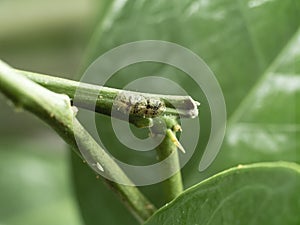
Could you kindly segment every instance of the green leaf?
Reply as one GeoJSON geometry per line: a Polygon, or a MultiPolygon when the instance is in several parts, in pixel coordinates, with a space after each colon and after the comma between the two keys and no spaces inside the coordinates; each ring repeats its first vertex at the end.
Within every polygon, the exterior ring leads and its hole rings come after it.
{"type": "Polygon", "coordinates": [[[221,152],[211,168],[204,173],[197,176],[191,177],[192,183],[197,181],[201,177],[206,177],[218,171],[228,167],[242,163],[250,163],[264,161],[275,161],[280,160],[291,161],[300,163],[300,157],[299,150],[300,144],[299,140],[300,130],[300,112],[299,108],[300,98],[300,27],[297,32],[291,39],[291,40],[266,71],[261,79],[245,99],[232,116],[229,121],[227,131],[221,152]]]}
{"type": "MultiPolygon", "coordinates": [[[[202,57],[215,73],[222,88],[226,100],[228,116],[233,115],[253,87],[259,81],[264,81],[261,77],[282,51],[299,28],[300,14],[300,6],[298,1],[290,0],[283,1],[279,0],[267,1],[244,0],[238,1],[226,0],[204,1],[185,0],[181,1],[172,0],[152,1],[128,1],[115,1],[112,5],[112,9],[107,15],[104,21],[99,27],[95,35],[89,58],[90,62],[105,52],[117,46],[128,42],[147,39],[156,39],[174,42],[190,49],[202,57]]],[[[200,117],[201,131],[200,142],[196,152],[191,160],[183,169],[184,179],[186,188],[219,171],[242,162],[246,161],[254,148],[248,145],[248,154],[243,155],[243,145],[235,146],[235,152],[226,144],[216,162],[209,170],[202,173],[198,173],[198,165],[208,138],[210,130],[210,114],[208,104],[204,95],[195,84],[184,73],[173,68],[152,63],[140,63],[119,71],[106,85],[120,88],[132,81],[142,76],[155,75],[171,79],[179,84],[195,99],[201,102],[200,117]]],[[[84,217],[91,225],[100,223],[103,215],[108,216],[116,213],[107,209],[107,195],[114,195],[108,192],[102,196],[103,187],[95,189],[95,185],[102,185],[93,178],[88,180],[82,176],[75,176],[76,187],[80,204],[84,217]],[[87,206],[94,196],[98,196],[96,201],[98,210],[91,211],[87,206]]],[[[100,135],[105,145],[114,156],[125,162],[132,163],[154,163],[149,159],[155,159],[154,154],[148,153],[143,157],[127,149],[119,143],[110,124],[110,119],[103,117],[97,118],[101,123],[100,135]]],[[[289,157],[285,157],[287,147],[282,143],[281,148],[277,148],[277,154],[257,154],[249,161],[274,160],[286,159],[291,160],[293,156],[300,157],[294,145],[288,145],[289,157]]],[[[159,185],[143,188],[151,199],[160,207],[163,203],[159,185]]],[[[79,163],[74,163],[73,170],[79,174],[88,168],[79,163]]],[[[266,116],[276,114],[278,120],[280,115],[270,110],[268,105],[267,108],[262,108],[266,116]]],[[[122,210],[117,212],[125,216],[115,222],[124,224],[126,211],[122,210]]],[[[112,197],[110,207],[118,207],[119,202],[112,197]]],[[[297,135],[293,132],[279,137],[289,140],[290,135],[297,135]]],[[[266,143],[264,138],[260,141],[256,141],[257,145],[266,143]]],[[[240,131],[235,134],[244,135],[240,131]]],[[[283,98],[282,103],[288,103],[283,98]]],[[[245,112],[249,114],[249,108],[245,112]]],[[[232,125],[237,121],[231,121],[232,125]]],[[[282,107],[286,109],[287,104],[282,107]]]]}
{"type": "Polygon", "coordinates": [[[233,225],[244,224],[295,225],[300,223],[299,210],[300,212],[300,166],[296,164],[281,162],[283,163],[263,163],[246,166],[242,166],[225,171],[212,177],[189,189],[182,194],[171,203],[157,211],[144,225],[181,225],[185,224],[189,225],[194,224],[204,225],[215,224],[228,224],[233,225]]]}
{"type": "Polygon", "coordinates": [[[299,108],[300,98],[300,27],[298,31],[286,47],[265,73],[263,78],[255,87],[247,97],[232,117],[230,122],[226,140],[227,148],[230,154],[234,160],[235,155],[239,154],[239,159],[243,162],[255,161],[256,159],[265,160],[283,159],[293,161],[300,162],[299,145],[300,123],[300,113],[299,108]],[[243,154],[238,153],[239,149],[243,149],[243,154]],[[236,133],[240,133],[238,138],[236,133]]]}

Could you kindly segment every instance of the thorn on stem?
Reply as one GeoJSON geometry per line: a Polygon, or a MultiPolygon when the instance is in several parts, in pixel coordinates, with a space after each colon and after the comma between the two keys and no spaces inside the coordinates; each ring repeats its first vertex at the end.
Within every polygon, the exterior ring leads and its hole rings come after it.
{"type": "Polygon", "coordinates": [[[171,129],[167,129],[167,134],[171,141],[176,145],[178,149],[184,153],[186,153],[186,152],[183,147],[178,140],[176,136],[172,131],[171,129]]]}

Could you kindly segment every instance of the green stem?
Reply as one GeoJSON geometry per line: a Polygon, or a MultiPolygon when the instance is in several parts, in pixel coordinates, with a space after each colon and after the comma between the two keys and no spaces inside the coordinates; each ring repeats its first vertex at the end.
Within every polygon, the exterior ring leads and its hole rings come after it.
{"type": "Polygon", "coordinates": [[[134,185],[115,162],[96,142],[83,127],[75,117],[75,113],[70,104],[70,100],[67,95],[55,93],[33,82],[14,70],[0,60],[0,91],[10,99],[17,107],[21,107],[33,113],[47,123],[81,156],[81,152],[85,152],[85,157],[92,161],[101,165],[104,170],[103,173],[122,183],[130,184],[129,186],[123,185],[109,181],[107,181],[119,195],[140,222],[144,221],[152,215],[155,210],[155,208],[134,185]]]}
{"type": "MultiPolygon", "coordinates": [[[[23,71],[19,71],[30,79],[51,90],[60,93],[66,93],[70,98],[74,98],[75,92],[80,87],[79,106],[90,109],[88,108],[94,104],[95,94],[98,95],[96,106],[96,111],[103,114],[111,116],[111,110],[113,102],[117,96],[122,90],[77,82],[75,81],[34,73],[23,71]]],[[[165,121],[169,126],[171,128],[177,125],[176,119],[179,115],[182,117],[192,118],[198,115],[198,108],[199,103],[195,101],[189,96],[181,96],[157,95],[125,91],[131,95],[142,95],[146,97],[159,98],[164,101],[164,102],[167,107],[163,115],[168,115],[162,118],[170,118],[165,121]],[[177,109],[173,109],[175,105],[177,109]]],[[[182,192],[183,188],[178,158],[177,148],[168,135],[166,136],[161,144],[156,150],[160,161],[170,156],[170,162],[168,166],[168,171],[179,171],[163,182],[166,197],[168,201],[172,200],[182,192]]],[[[152,121],[146,118],[137,118],[131,114],[131,122],[139,127],[152,125],[152,121]]],[[[172,131],[175,135],[176,131],[172,131]]]]}
{"type": "MultiPolygon", "coordinates": [[[[160,99],[166,107],[162,114],[156,115],[152,117],[165,115],[186,118],[193,118],[198,116],[198,109],[199,103],[188,96],[162,95],[143,93],[122,90],[89,84],[78,82],[71,80],[60,78],[24,71],[18,71],[31,80],[41,85],[54,92],[67,94],[72,99],[76,96],[76,106],[93,110],[105,115],[112,116],[111,110],[117,96],[124,93],[127,96],[141,96],[146,99],[160,99]]],[[[129,111],[130,121],[138,127],[147,127],[152,126],[152,122],[151,118],[144,118],[144,116],[139,117],[129,111]]],[[[123,119],[122,115],[116,114],[117,118],[123,119]]]]}
{"type": "Polygon", "coordinates": [[[73,138],[69,143],[73,148],[79,146],[82,151],[86,152],[86,158],[90,158],[90,164],[97,165],[97,162],[99,162],[106,175],[112,178],[119,183],[113,182],[107,179],[105,180],[108,184],[117,194],[126,206],[141,223],[147,219],[155,212],[155,208],[129,179],[115,162],[97,143],[90,135],[82,126],[76,118],[73,122],[73,133],[77,142],[73,144],[74,140],[73,138]],[[122,183],[128,184],[130,185],[122,185],[122,183]]]}
{"type": "MultiPolygon", "coordinates": [[[[176,118],[168,117],[164,117],[163,119],[165,123],[167,130],[162,131],[162,133],[165,137],[156,150],[159,161],[165,160],[167,157],[168,159],[166,162],[165,169],[162,173],[170,174],[168,173],[174,174],[162,182],[165,197],[167,202],[171,201],[179,195],[183,190],[183,186],[180,168],[177,146],[175,142],[177,138],[174,139],[178,130],[179,125],[176,118]]],[[[154,133],[158,131],[156,130],[154,133]]]]}

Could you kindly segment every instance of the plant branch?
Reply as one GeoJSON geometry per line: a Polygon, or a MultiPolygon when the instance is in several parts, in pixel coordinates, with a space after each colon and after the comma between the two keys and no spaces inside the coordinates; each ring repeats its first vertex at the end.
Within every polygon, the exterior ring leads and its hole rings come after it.
{"type": "Polygon", "coordinates": [[[199,103],[188,96],[162,95],[144,93],[122,90],[84,83],[78,82],[71,80],[60,78],[24,71],[18,71],[31,80],[41,85],[54,92],[67,94],[72,99],[76,99],[76,106],[97,111],[98,112],[110,116],[115,116],[120,119],[127,119],[128,113],[130,122],[139,127],[149,127],[153,126],[151,118],[153,117],[166,115],[184,118],[194,118],[198,116],[198,109],[199,103]],[[165,107],[161,113],[156,113],[154,114],[148,113],[148,117],[146,113],[141,115],[133,111],[116,113],[112,115],[111,113],[113,105],[118,103],[119,96],[126,96],[122,103],[125,101],[132,101],[132,99],[144,99],[145,101],[155,99],[162,102],[165,107]]]}
{"type": "Polygon", "coordinates": [[[183,187],[181,174],[180,167],[179,158],[177,149],[180,149],[184,154],[184,150],[179,142],[176,137],[176,133],[181,130],[181,128],[177,121],[175,117],[163,117],[162,119],[167,128],[163,129],[154,126],[154,130],[151,131],[155,134],[159,134],[160,133],[165,136],[163,140],[156,149],[158,160],[161,161],[165,160],[165,169],[161,172],[168,174],[174,174],[162,182],[165,197],[167,202],[171,201],[179,195],[183,191],[183,187]]]}
{"type": "Polygon", "coordinates": [[[115,162],[96,142],[83,127],[75,117],[75,113],[70,104],[70,100],[67,95],[55,93],[33,82],[11,68],[0,60],[0,91],[10,99],[17,107],[21,107],[31,112],[40,118],[52,127],[81,157],[81,151],[85,152],[85,157],[94,162],[96,166],[100,165],[103,170],[102,172],[122,183],[130,184],[130,186],[123,185],[106,180],[117,192],[121,198],[141,223],[152,215],[155,210],[155,208],[137,188],[132,185],[134,185],[115,162]]]}
{"type": "Polygon", "coordinates": [[[179,195],[183,190],[178,153],[177,148],[184,152],[183,148],[177,139],[176,134],[181,128],[177,121],[178,117],[191,118],[198,116],[198,109],[199,103],[195,101],[189,96],[160,95],[127,91],[95,85],[78,82],[71,80],[44,75],[25,71],[15,70],[15,71],[0,61],[0,90],[19,107],[22,107],[32,112],[46,122],[82,157],[80,149],[84,152],[84,159],[88,160],[90,165],[98,172],[105,174],[120,182],[116,183],[109,180],[105,180],[113,190],[115,190],[120,197],[141,223],[151,216],[156,209],[142,194],[134,185],[115,162],[97,143],[83,127],[75,117],[75,113],[72,109],[71,102],[76,106],[96,111],[109,116],[114,116],[120,119],[127,119],[129,115],[129,121],[138,127],[149,127],[154,134],[165,136],[162,142],[157,148],[157,154],[160,161],[168,159],[165,165],[166,169],[163,173],[172,174],[163,184],[166,200],[170,201],[179,195]],[[115,114],[112,113],[112,109],[116,103],[118,108],[126,108],[115,114]],[[162,121],[166,125],[166,129],[156,125],[156,121],[162,121]],[[153,107],[149,114],[148,106],[153,107]],[[118,183],[123,183],[130,184],[127,186],[118,183]],[[154,116],[158,118],[153,120],[154,116]]]}

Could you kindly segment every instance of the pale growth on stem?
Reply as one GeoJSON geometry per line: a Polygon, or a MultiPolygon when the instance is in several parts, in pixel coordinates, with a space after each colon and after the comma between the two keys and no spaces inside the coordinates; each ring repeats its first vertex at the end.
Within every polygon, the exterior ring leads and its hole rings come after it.
{"type": "Polygon", "coordinates": [[[97,169],[98,169],[102,172],[104,172],[104,169],[98,161],[96,164],[97,169]]]}
{"type": "Polygon", "coordinates": [[[170,139],[176,146],[181,152],[186,153],[185,149],[183,147],[179,141],[178,140],[176,136],[172,131],[171,129],[167,129],[166,133],[170,139]]]}

